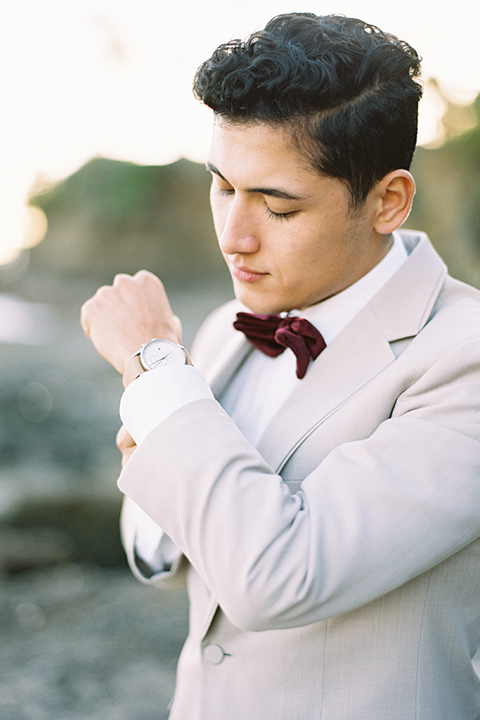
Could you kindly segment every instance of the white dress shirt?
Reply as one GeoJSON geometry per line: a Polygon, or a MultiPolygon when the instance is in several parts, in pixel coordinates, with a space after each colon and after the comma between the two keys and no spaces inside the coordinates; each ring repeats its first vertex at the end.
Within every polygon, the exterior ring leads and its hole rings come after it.
{"type": "MultiPolygon", "coordinates": [[[[253,444],[257,442],[271,418],[300,380],[296,375],[296,358],[288,349],[274,359],[257,350],[253,350],[220,399],[222,405],[248,440],[253,444]]],[[[154,428],[176,409],[195,400],[214,397],[200,370],[190,366],[169,366],[144,373],[127,387],[122,397],[120,411],[122,421],[138,446],[154,428]]],[[[345,290],[302,311],[301,316],[310,321],[322,334],[327,346],[395,273],[408,257],[400,236],[393,232],[393,243],[388,253],[371,271],[345,290]]],[[[178,557],[178,551],[155,523],[138,507],[136,542],[137,553],[153,568],[169,565],[178,557]]],[[[297,315],[301,312],[292,311],[289,315],[297,315]]]]}

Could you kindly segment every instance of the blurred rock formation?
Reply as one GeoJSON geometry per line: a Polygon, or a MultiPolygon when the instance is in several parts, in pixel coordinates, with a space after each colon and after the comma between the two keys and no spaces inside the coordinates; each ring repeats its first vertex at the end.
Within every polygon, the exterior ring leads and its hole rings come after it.
{"type": "Polygon", "coordinates": [[[115,272],[134,272],[141,268],[148,268],[163,278],[191,280],[224,271],[223,262],[218,251],[208,202],[209,176],[202,166],[184,159],[166,166],[141,166],[130,163],[94,158],[68,179],[32,197],[31,202],[46,213],[48,220],[48,233],[42,244],[32,252],[33,267],[73,278],[92,276],[98,281],[109,281],[115,272]]]}

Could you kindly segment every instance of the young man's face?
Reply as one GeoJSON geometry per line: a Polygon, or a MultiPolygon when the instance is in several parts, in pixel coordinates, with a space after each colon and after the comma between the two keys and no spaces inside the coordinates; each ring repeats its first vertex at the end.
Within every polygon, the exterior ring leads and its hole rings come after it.
{"type": "Polygon", "coordinates": [[[236,297],[254,313],[274,313],[307,307],[346,288],[373,268],[386,253],[391,239],[374,231],[375,201],[372,192],[360,210],[350,211],[348,191],[341,181],[314,172],[293,145],[283,128],[257,124],[227,124],[217,119],[207,165],[212,174],[211,203],[216,231],[221,249],[231,273],[236,297]]]}

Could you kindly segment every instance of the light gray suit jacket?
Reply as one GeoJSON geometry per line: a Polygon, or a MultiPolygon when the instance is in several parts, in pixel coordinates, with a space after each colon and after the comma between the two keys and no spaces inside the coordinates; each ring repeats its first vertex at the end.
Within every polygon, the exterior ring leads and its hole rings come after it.
{"type": "MultiPolygon", "coordinates": [[[[215,400],[196,401],[175,412],[149,435],[128,463],[119,480],[120,489],[154,519],[184,553],[184,559],[170,572],[149,579],[152,584],[186,573],[191,603],[190,632],[179,663],[177,688],[171,718],[183,720],[480,720],[480,682],[472,661],[480,636],[480,293],[448,277],[444,265],[423,234],[402,232],[410,258],[325,350],[268,425],[256,449],[249,444],[215,400]]],[[[193,359],[207,374],[218,398],[249,351],[248,343],[230,327],[237,307],[233,303],[217,311],[200,332],[193,359]]],[[[127,499],[124,515],[124,539],[133,568],[134,531],[127,499]]]]}

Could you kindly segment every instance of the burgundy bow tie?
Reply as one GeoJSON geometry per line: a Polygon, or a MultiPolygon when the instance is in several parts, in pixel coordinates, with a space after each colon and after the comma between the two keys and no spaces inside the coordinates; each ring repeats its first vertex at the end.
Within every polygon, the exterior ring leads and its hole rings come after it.
{"type": "Polygon", "coordinates": [[[255,347],[271,357],[277,357],[288,347],[293,351],[297,359],[297,377],[301,379],[305,376],[310,359],[316,359],[326,346],[325,342],[320,332],[307,320],[293,316],[282,317],[278,315],[262,315],[239,312],[236,320],[233,324],[236,329],[244,333],[251,344],[255,347]]]}

